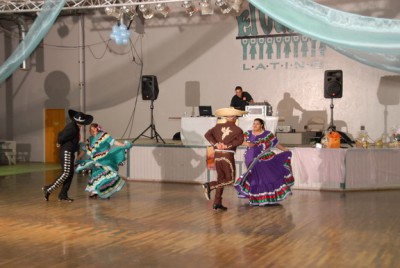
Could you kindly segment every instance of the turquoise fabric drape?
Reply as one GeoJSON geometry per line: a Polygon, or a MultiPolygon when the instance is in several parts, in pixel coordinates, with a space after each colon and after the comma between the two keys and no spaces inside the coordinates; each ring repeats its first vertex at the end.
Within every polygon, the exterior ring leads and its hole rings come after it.
{"type": "Polygon", "coordinates": [[[275,20],[295,31],[321,41],[325,43],[337,51],[351,58],[360,62],[374,67],[393,72],[400,73],[400,20],[369,17],[344,12],[321,5],[310,0],[249,0],[255,7],[275,20]]]}
{"type": "MultiPolygon", "coordinates": [[[[321,41],[343,54],[365,64],[388,71],[400,73],[400,20],[385,19],[361,16],[332,9],[321,5],[309,0],[250,0],[250,2],[260,10],[282,24],[293,30],[321,41]]],[[[42,10],[24,39],[13,53],[0,68],[0,83],[7,79],[33,51],[50,29],[65,3],[65,0],[46,0],[42,10]]]]}
{"type": "Polygon", "coordinates": [[[52,26],[57,17],[64,6],[66,0],[46,0],[41,11],[38,16],[35,20],[25,38],[18,46],[9,58],[1,65],[0,70],[0,83],[6,80],[21,64],[34,50],[40,42],[48,32],[52,26]]]}

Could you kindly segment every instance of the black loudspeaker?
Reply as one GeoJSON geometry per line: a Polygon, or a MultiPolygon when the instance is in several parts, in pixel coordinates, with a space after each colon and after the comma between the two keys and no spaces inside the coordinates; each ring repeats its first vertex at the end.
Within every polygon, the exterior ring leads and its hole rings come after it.
{"type": "Polygon", "coordinates": [[[142,78],[142,99],[145,100],[156,100],[158,96],[159,92],[158,82],[157,81],[157,77],[153,75],[143,75],[142,78]]]}
{"type": "Polygon", "coordinates": [[[343,89],[343,74],[342,70],[326,70],[325,72],[324,87],[324,97],[327,98],[340,98],[342,97],[343,89]]]}

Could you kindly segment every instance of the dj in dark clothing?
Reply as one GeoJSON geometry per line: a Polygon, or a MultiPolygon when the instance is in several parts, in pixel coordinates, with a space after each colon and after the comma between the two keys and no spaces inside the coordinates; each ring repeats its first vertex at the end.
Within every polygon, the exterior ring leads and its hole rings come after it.
{"type": "Polygon", "coordinates": [[[238,86],[235,88],[235,92],[236,94],[232,97],[230,106],[236,108],[236,109],[245,110],[245,106],[255,103],[252,97],[248,92],[244,92],[240,86],[238,86]]]}
{"type": "Polygon", "coordinates": [[[75,153],[79,151],[80,131],[81,126],[90,124],[93,120],[93,116],[72,110],[67,111],[71,120],[58,135],[57,147],[60,147],[60,157],[61,163],[62,173],[53,183],[42,188],[45,200],[48,201],[51,193],[59,187],[62,186],[61,190],[58,197],[59,201],[66,201],[71,202],[74,200],[68,197],[68,192],[73,178],[74,172],[75,153]]]}

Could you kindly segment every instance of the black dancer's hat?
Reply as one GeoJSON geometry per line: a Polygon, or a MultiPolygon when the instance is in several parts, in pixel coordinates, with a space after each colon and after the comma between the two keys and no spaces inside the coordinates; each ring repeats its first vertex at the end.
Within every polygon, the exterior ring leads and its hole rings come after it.
{"type": "Polygon", "coordinates": [[[84,125],[88,125],[92,123],[93,121],[93,116],[85,114],[81,112],[79,112],[71,109],[67,111],[71,120],[78,124],[84,125]]]}

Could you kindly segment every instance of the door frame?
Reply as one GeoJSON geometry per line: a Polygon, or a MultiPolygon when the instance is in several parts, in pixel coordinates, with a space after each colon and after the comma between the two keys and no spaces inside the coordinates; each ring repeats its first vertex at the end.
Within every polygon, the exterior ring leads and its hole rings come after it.
{"type": "Polygon", "coordinates": [[[66,122],[65,109],[53,108],[44,108],[44,126],[45,124],[44,133],[44,143],[45,161],[43,162],[50,163],[60,163],[59,154],[59,150],[56,146],[58,134],[65,126],[66,122]]]}

